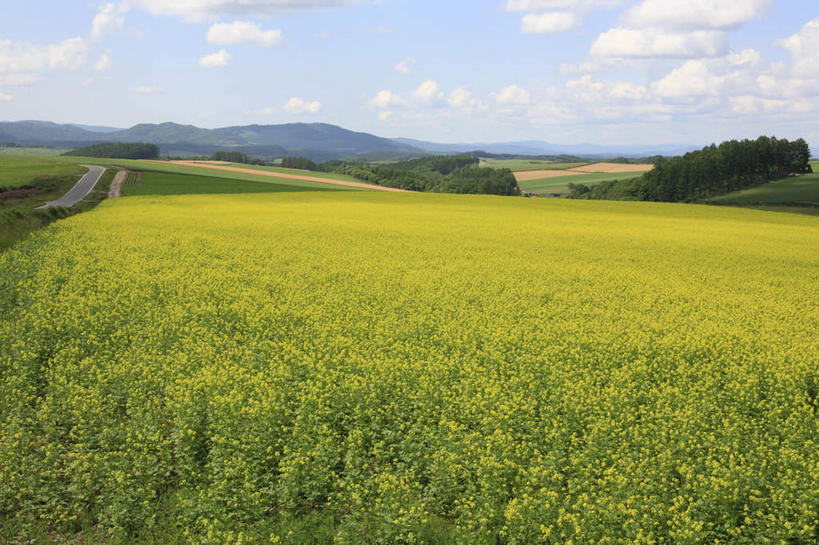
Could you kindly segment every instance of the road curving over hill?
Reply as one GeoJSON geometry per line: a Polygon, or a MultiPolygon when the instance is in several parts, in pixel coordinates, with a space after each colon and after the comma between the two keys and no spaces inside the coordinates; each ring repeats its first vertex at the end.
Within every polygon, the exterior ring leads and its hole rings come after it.
{"type": "Polygon", "coordinates": [[[268,171],[229,166],[225,166],[222,164],[199,161],[173,161],[172,164],[174,164],[219,170],[238,173],[260,175],[274,178],[300,180],[323,183],[333,185],[378,191],[411,193],[411,191],[395,188],[382,186],[360,182],[355,182],[331,179],[313,176],[290,174],[268,171]]]}
{"type": "Polygon", "coordinates": [[[38,208],[41,209],[52,207],[71,207],[85,197],[94,187],[106,169],[104,167],[87,165],[81,165],[89,169],[75,185],[62,197],[56,200],[47,202],[38,208]]]}

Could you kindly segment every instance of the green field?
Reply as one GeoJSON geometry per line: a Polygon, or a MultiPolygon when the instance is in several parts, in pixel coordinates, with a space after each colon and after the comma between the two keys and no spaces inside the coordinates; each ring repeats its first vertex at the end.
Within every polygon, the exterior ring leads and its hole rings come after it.
{"type": "Polygon", "coordinates": [[[538,170],[563,170],[586,165],[590,162],[559,163],[541,160],[519,159],[482,159],[482,166],[494,168],[507,168],[515,172],[538,170]]]}
{"type": "Polygon", "coordinates": [[[539,543],[817,543],[819,510],[819,459],[817,419],[819,307],[810,303],[819,275],[819,222],[813,217],[711,206],[338,191],[236,195],[151,196],[116,199],[39,231],[0,256],[0,533],[9,543],[123,543],[448,544],[505,545],[539,543]]]}
{"type": "Polygon", "coordinates": [[[70,150],[65,148],[46,148],[38,147],[32,148],[0,147],[0,161],[2,156],[6,155],[19,156],[58,156],[70,150]]]}
{"type": "Polygon", "coordinates": [[[322,184],[307,187],[296,184],[281,184],[270,178],[266,182],[199,175],[144,170],[142,178],[142,184],[138,186],[133,184],[133,178],[129,178],[123,186],[122,196],[151,195],[211,194],[248,193],[287,192],[312,191],[325,191],[342,190],[346,188],[322,184]]]}
{"type": "Polygon", "coordinates": [[[361,181],[351,176],[329,172],[322,172],[283,168],[279,167],[252,165],[237,163],[230,163],[229,166],[246,169],[294,175],[308,176],[313,177],[339,181],[348,181],[362,183],[361,181]]]}
{"type": "Polygon", "coordinates": [[[641,176],[645,172],[637,171],[638,172],[616,173],[588,173],[547,178],[517,182],[522,191],[537,194],[560,194],[568,192],[568,183],[594,185],[606,181],[627,179],[641,176]]]}
{"type": "Polygon", "coordinates": [[[707,201],[715,204],[752,205],[788,204],[797,203],[813,203],[819,206],[819,164],[812,163],[817,172],[797,177],[791,177],[779,180],[755,187],[712,198],[707,201]]]}
{"type": "Polygon", "coordinates": [[[27,156],[23,155],[0,156],[0,191],[4,188],[18,187],[25,185],[38,176],[64,176],[84,173],[87,169],[79,166],[79,162],[64,158],[27,156]]]}

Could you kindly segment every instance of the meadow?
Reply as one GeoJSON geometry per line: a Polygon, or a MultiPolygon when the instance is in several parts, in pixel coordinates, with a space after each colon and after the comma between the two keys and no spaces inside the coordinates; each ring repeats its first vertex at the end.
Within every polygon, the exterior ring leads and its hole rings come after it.
{"type": "Polygon", "coordinates": [[[682,544],[815,543],[819,540],[819,450],[816,445],[819,386],[819,310],[810,299],[819,280],[819,223],[812,217],[713,206],[335,191],[241,195],[148,196],[106,200],[92,211],[52,224],[0,255],[0,500],[0,535],[31,542],[236,543],[682,544]]]}
{"type": "Polygon", "coordinates": [[[745,205],[766,204],[770,205],[800,203],[813,203],[819,206],[819,162],[811,162],[814,174],[807,174],[796,177],[790,177],[742,190],[711,198],[708,202],[719,204],[745,205]]]}
{"type": "Polygon", "coordinates": [[[483,158],[481,164],[482,166],[494,168],[507,168],[515,172],[519,172],[537,170],[564,170],[583,166],[589,164],[589,162],[554,162],[545,160],[529,159],[499,159],[483,158]]]}
{"type": "Polygon", "coordinates": [[[518,184],[522,191],[538,195],[562,194],[569,192],[568,185],[571,183],[577,184],[594,185],[606,181],[627,179],[640,176],[644,173],[636,170],[635,172],[615,173],[587,173],[528,180],[523,181],[519,180],[518,184]]]}

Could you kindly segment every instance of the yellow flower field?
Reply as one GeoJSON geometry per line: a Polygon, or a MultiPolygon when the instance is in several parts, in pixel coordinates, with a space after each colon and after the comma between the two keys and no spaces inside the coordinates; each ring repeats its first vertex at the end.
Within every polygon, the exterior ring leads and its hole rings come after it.
{"type": "Polygon", "coordinates": [[[430,195],[327,193],[121,198],[41,230],[0,257],[0,520],[19,533],[43,524],[65,534],[89,526],[115,538],[134,539],[170,525],[189,543],[301,543],[294,520],[320,520],[334,543],[584,544],[815,543],[819,540],[819,451],[816,414],[819,391],[819,224],[815,217],[687,205],[430,195]]]}

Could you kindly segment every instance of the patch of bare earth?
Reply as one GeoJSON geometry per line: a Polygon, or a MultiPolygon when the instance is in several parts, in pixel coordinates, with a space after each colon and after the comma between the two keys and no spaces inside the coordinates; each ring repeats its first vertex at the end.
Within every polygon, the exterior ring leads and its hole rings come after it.
{"type": "Polygon", "coordinates": [[[599,163],[591,164],[573,168],[569,170],[571,171],[579,173],[612,173],[639,172],[649,171],[653,169],[653,165],[649,164],[631,164],[609,163],[601,162],[599,163]]]}
{"type": "Polygon", "coordinates": [[[109,190],[108,194],[108,198],[117,198],[121,197],[121,192],[122,186],[127,176],[128,171],[124,170],[119,170],[116,174],[112,180],[109,190]]]}
{"type": "Polygon", "coordinates": [[[528,171],[514,172],[514,176],[518,182],[523,181],[537,180],[542,179],[559,177],[577,175],[581,174],[581,172],[577,172],[572,170],[544,170],[528,171]]]}
{"type": "Polygon", "coordinates": [[[390,192],[410,192],[405,190],[356,182],[329,179],[319,177],[290,174],[261,170],[224,166],[210,162],[184,161],[174,161],[171,163],[176,164],[231,172],[267,176],[272,178],[289,179],[318,182],[326,184],[372,190],[390,192]]]}

